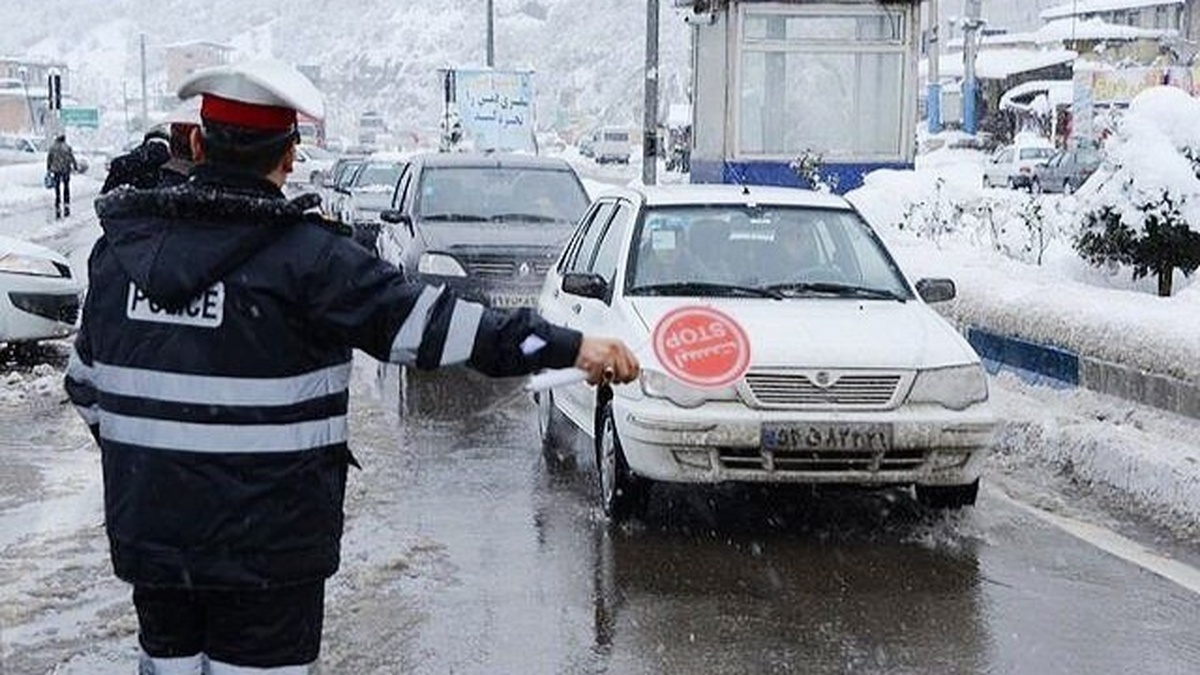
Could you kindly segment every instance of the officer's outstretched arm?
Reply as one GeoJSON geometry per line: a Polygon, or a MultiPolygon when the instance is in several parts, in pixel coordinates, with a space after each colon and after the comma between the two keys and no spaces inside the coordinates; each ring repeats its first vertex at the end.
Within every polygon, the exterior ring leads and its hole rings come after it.
{"type": "Polygon", "coordinates": [[[380,260],[347,238],[334,241],[317,265],[312,278],[304,281],[309,293],[309,318],[313,325],[338,340],[369,353],[377,359],[429,369],[462,363],[490,376],[513,376],[531,373],[543,368],[565,368],[576,364],[582,338],[578,332],[546,323],[530,310],[506,311],[490,309],[461,299],[448,289],[406,282],[398,268],[380,260]]]}

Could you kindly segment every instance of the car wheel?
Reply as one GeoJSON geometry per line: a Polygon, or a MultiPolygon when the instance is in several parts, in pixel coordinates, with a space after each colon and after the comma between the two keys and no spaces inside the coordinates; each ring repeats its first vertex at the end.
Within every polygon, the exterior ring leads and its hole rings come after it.
{"type": "Polygon", "coordinates": [[[648,502],[650,483],[632,474],[627,464],[615,425],[611,401],[606,401],[597,415],[595,441],[601,505],[606,516],[611,520],[618,523],[644,515],[648,502]]]}
{"type": "Polygon", "coordinates": [[[1075,189],[1071,181],[1068,179],[1064,181],[1063,188],[1063,193],[1067,195],[1071,195],[1075,193],[1075,189]]]}
{"type": "Polygon", "coordinates": [[[1008,188],[1014,190],[1018,189],[1017,183],[1015,178],[1009,177],[1007,181],[1008,188]]]}
{"type": "Polygon", "coordinates": [[[1039,180],[1035,178],[1031,180],[1030,189],[1031,194],[1042,194],[1043,190],[1039,180]]]}
{"type": "Polygon", "coordinates": [[[968,506],[972,506],[976,503],[980,482],[978,478],[970,484],[955,486],[930,486],[916,485],[916,494],[918,502],[932,509],[949,510],[955,510],[968,506]]]}
{"type": "Polygon", "coordinates": [[[534,395],[537,406],[538,427],[543,455],[549,466],[556,467],[568,464],[573,457],[569,445],[570,439],[565,418],[554,405],[553,393],[547,390],[534,395]]]}

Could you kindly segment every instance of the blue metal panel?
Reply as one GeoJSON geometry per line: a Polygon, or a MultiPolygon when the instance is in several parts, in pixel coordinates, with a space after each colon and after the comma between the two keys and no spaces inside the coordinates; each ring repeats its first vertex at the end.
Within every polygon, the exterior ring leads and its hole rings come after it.
{"type": "MultiPolygon", "coordinates": [[[[802,180],[786,161],[725,162],[693,158],[691,165],[691,183],[715,183],[761,185],[809,188],[813,187],[807,182],[802,180]]],[[[836,192],[842,194],[862,186],[865,174],[881,169],[911,170],[914,166],[910,163],[888,162],[865,163],[827,164],[820,169],[823,176],[837,178],[836,192]]]]}
{"type": "Polygon", "coordinates": [[[1060,348],[1042,345],[1021,339],[992,333],[972,326],[967,331],[967,340],[984,361],[990,372],[996,372],[1003,368],[1011,369],[1024,378],[1039,383],[1078,386],[1080,378],[1079,354],[1060,348]],[[1044,378],[1049,378],[1055,382],[1046,382],[1044,378]]]}

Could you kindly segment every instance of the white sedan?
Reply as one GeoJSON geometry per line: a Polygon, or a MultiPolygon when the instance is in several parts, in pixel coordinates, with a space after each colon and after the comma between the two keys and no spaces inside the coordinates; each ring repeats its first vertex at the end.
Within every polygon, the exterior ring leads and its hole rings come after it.
{"type": "Polygon", "coordinates": [[[47,248],[17,239],[0,236],[0,343],[21,343],[69,336],[75,329],[80,309],[80,302],[83,286],[74,276],[68,261],[65,257],[47,248]]]}
{"type": "Polygon", "coordinates": [[[915,485],[918,499],[933,508],[956,508],[974,504],[995,421],[989,406],[986,376],[976,352],[928,303],[952,299],[956,288],[947,278],[909,282],[867,222],[842,198],[800,190],[712,185],[628,189],[610,193],[594,201],[555,267],[548,274],[537,306],[546,319],[590,333],[621,338],[638,353],[644,371],[638,383],[619,386],[560,385],[537,395],[540,428],[549,459],[562,451],[565,424],[572,424],[594,439],[604,511],[615,520],[639,513],[654,482],[714,483],[723,481],[857,484],[870,486],[915,485]]]}

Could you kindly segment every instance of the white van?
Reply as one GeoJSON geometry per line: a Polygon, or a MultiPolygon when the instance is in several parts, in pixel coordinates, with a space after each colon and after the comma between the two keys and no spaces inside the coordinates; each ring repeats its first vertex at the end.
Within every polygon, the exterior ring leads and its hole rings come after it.
{"type": "Polygon", "coordinates": [[[631,133],[626,129],[619,127],[603,127],[596,130],[593,135],[593,143],[592,148],[594,159],[599,163],[615,162],[625,164],[629,164],[632,151],[631,133]]]}

